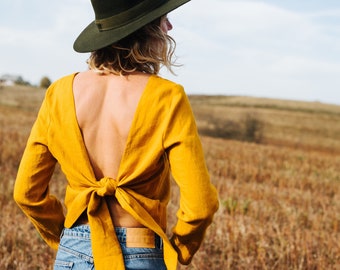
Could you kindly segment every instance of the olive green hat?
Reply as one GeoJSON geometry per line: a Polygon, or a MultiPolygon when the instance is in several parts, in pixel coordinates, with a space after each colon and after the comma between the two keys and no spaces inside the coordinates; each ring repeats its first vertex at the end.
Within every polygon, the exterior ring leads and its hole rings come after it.
{"type": "Polygon", "coordinates": [[[95,20],[83,30],[74,43],[73,47],[76,52],[91,52],[107,46],[127,36],[147,24],[184,4],[191,0],[91,0],[95,15],[95,20]]]}

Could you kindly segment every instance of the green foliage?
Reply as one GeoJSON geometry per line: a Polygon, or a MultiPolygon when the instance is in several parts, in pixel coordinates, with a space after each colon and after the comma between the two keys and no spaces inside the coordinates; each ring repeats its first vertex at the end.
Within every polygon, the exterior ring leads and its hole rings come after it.
{"type": "Polygon", "coordinates": [[[250,113],[245,116],[244,120],[244,124],[243,137],[245,141],[259,143],[262,141],[263,133],[263,124],[260,119],[255,116],[257,115],[250,114],[250,113]]]}
{"type": "Polygon", "coordinates": [[[199,132],[203,135],[219,138],[239,140],[240,141],[245,141],[258,143],[262,143],[263,134],[263,130],[264,124],[255,114],[246,113],[241,120],[227,120],[217,117],[210,117],[210,127],[200,127],[199,132]]]}
{"type": "Polygon", "coordinates": [[[250,206],[251,203],[250,200],[240,201],[236,198],[230,197],[226,199],[228,200],[223,201],[223,205],[226,209],[228,213],[228,214],[233,215],[236,213],[240,213],[244,215],[245,215],[248,213],[250,206]]]}
{"type": "Polygon", "coordinates": [[[40,81],[40,87],[43,88],[47,89],[51,84],[51,81],[48,77],[44,76],[40,81]]]}
{"type": "Polygon", "coordinates": [[[22,76],[18,76],[16,80],[15,79],[15,84],[18,85],[27,85],[27,86],[31,84],[29,82],[24,80],[22,76]]]}
{"type": "Polygon", "coordinates": [[[224,200],[223,204],[226,208],[227,212],[232,215],[235,213],[238,205],[238,200],[231,197],[229,198],[225,201],[224,200]]]}

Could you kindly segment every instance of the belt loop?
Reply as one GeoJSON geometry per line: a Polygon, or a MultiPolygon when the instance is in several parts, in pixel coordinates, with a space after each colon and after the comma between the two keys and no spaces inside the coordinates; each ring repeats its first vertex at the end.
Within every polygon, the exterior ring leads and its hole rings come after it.
{"type": "Polygon", "coordinates": [[[63,237],[64,233],[64,227],[62,230],[59,238],[61,239],[63,237]]]}
{"type": "Polygon", "coordinates": [[[155,236],[155,246],[160,249],[163,249],[163,239],[159,236],[156,234],[155,233],[156,238],[155,236]]]}

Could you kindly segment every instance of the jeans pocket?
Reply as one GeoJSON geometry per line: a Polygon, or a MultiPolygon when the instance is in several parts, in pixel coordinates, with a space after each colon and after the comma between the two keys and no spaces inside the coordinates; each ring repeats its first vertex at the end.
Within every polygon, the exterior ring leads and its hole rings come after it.
{"type": "Polygon", "coordinates": [[[71,249],[67,247],[60,245],[59,246],[55,262],[54,270],[63,270],[67,269],[78,270],[90,270],[94,269],[94,267],[93,258],[77,250],[71,249]]]}

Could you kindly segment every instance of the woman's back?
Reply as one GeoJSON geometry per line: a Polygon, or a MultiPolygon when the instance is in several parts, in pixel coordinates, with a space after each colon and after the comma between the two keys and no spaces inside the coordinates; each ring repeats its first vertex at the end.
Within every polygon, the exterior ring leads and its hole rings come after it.
{"type": "Polygon", "coordinates": [[[92,71],[78,73],[74,80],[73,88],[77,118],[80,129],[81,129],[84,141],[96,178],[99,179],[105,176],[114,178],[117,176],[121,159],[124,152],[127,139],[137,106],[148,80],[150,75],[140,73],[127,76],[107,75],[101,75],[92,71]]]}
{"type": "MultiPolygon", "coordinates": [[[[116,178],[124,151],[132,122],[141,96],[144,90],[150,76],[142,73],[134,74],[128,76],[106,75],[101,75],[92,71],[78,73],[74,80],[73,89],[77,119],[94,173],[97,179],[104,177],[116,178]]],[[[111,217],[115,226],[126,227],[142,227],[142,225],[138,222],[118,204],[114,196],[106,197],[111,217]]],[[[79,223],[87,223],[87,216],[81,215],[79,223]]]]}

